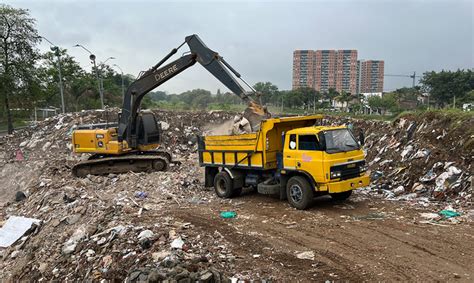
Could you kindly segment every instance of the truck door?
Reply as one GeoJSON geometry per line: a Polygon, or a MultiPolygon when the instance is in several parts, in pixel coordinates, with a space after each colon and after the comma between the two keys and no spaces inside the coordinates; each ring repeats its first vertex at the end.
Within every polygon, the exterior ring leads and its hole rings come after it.
{"type": "Polygon", "coordinates": [[[290,134],[285,140],[285,142],[283,152],[283,166],[285,169],[294,170],[296,169],[296,161],[297,155],[296,157],[297,151],[297,135],[295,134],[290,134]]]}
{"type": "Polygon", "coordinates": [[[324,170],[323,161],[324,155],[316,134],[301,134],[297,136],[298,144],[298,149],[295,153],[295,161],[296,169],[304,171],[308,173],[313,177],[316,182],[320,182],[324,180],[324,170]]]}

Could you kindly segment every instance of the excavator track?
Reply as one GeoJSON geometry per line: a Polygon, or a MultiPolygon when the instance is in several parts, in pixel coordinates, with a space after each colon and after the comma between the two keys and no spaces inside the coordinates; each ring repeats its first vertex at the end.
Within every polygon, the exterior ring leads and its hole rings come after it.
{"type": "Polygon", "coordinates": [[[120,156],[106,155],[99,155],[97,154],[93,155],[86,161],[81,162],[75,165],[72,169],[73,176],[84,177],[88,175],[97,175],[118,174],[130,172],[142,172],[165,171],[168,169],[171,162],[171,154],[165,151],[147,151],[145,152],[141,151],[139,152],[135,152],[120,156]]]}

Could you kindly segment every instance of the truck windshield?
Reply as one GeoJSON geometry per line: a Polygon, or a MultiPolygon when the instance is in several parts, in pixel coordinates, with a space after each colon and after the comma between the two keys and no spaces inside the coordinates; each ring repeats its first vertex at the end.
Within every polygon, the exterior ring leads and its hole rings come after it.
{"type": "Polygon", "coordinates": [[[331,153],[343,152],[348,151],[357,150],[359,149],[359,145],[349,130],[344,128],[344,129],[329,130],[324,132],[324,137],[326,149],[326,152],[331,153]]]}

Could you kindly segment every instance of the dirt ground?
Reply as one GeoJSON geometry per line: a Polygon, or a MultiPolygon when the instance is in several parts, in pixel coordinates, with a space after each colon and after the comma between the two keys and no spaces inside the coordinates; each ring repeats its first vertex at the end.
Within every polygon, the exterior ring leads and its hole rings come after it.
{"type": "Polygon", "coordinates": [[[472,282],[474,275],[474,247],[472,243],[474,236],[472,224],[466,223],[455,225],[436,226],[419,223],[419,213],[423,211],[403,204],[376,199],[368,199],[358,194],[353,195],[350,200],[343,203],[334,203],[328,196],[316,199],[313,207],[306,211],[299,211],[292,208],[285,202],[274,198],[253,193],[248,193],[226,203],[208,203],[181,207],[175,206],[169,211],[174,217],[193,224],[195,233],[211,234],[217,231],[229,242],[237,258],[235,271],[248,271],[260,275],[259,279],[274,278],[281,280],[293,280],[297,278],[302,281],[323,280],[378,281],[447,281],[472,282]],[[235,210],[238,215],[236,219],[220,219],[219,211],[235,210]],[[299,259],[294,255],[306,251],[314,251],[314,260],[299,259]]]}

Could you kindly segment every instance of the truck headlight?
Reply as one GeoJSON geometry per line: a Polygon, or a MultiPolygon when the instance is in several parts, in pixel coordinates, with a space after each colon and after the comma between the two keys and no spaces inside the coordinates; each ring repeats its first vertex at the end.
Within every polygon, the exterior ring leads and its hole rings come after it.
{"type": "Polygon", "coordinates": [[[341,176],[341,171],[332,171],[330,175],[331,179],[336,178],[340,178],[341,176]]]}
{"type": "Polygon", "coordinates": [[[364,172],[368,170],[368,166],[366,165],[361,165],[360,168],[360,172],[364,172]]]}

